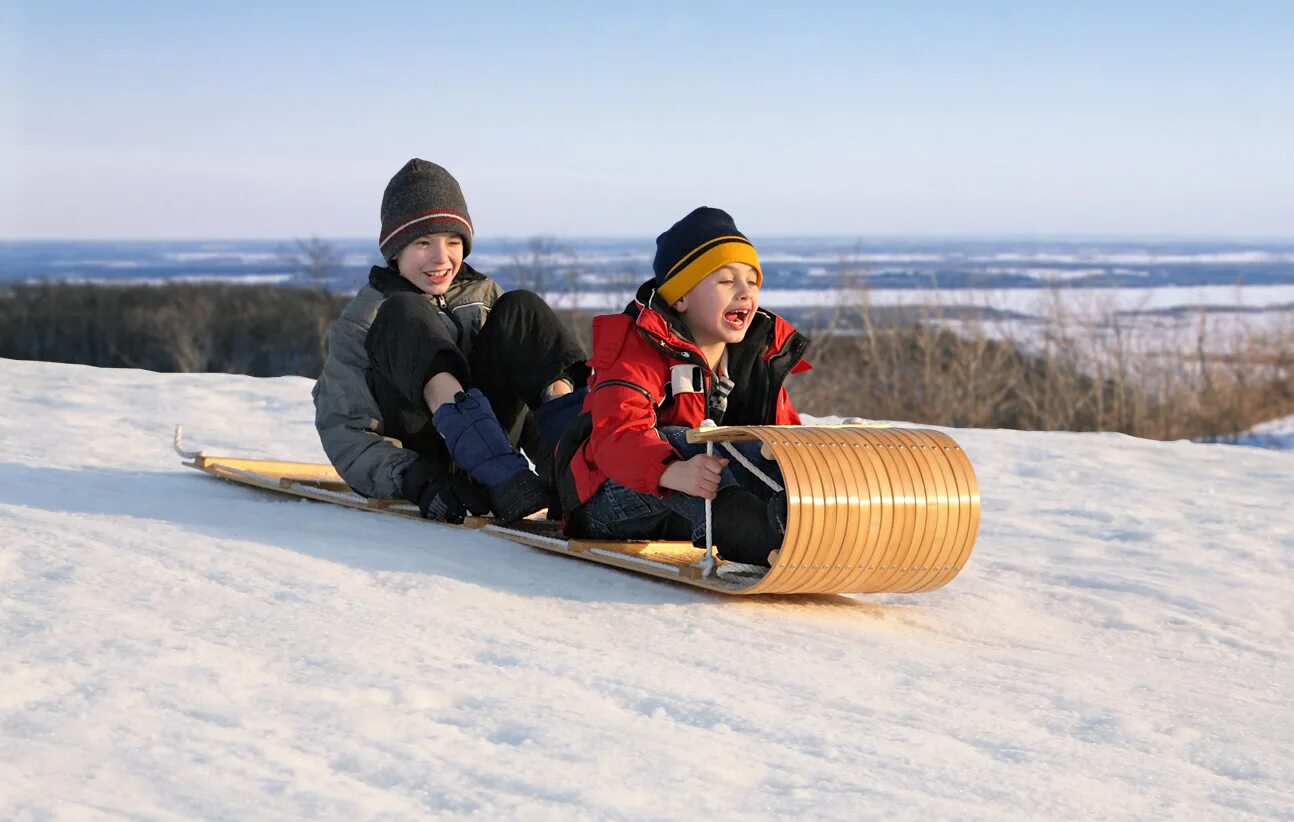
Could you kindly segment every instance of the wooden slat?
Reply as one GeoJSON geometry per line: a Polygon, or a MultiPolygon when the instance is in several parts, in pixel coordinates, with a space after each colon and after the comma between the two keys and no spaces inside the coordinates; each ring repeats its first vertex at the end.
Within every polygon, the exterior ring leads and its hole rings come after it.
{"type": "Polygon", "coordinates": [[[911,569],[904,584],[896,586],[896,590],[920,590],[926,585],[930,584],[943,573],[941,556],[945,553],[944,546],[949,543],[949,534],[945,529],[942,542],[939,535],[940,511],[949,506],[947,480],[939,465],[942,455],[932,451],[916,432],[906,431],[899,435],[904,437],[916,471],[920,476],[923,490],[918,492],[918,498],[922,498],[924,511],[918,518],[924,527],[924,531],[919,539],[914,539],[913,550],[902,562],[911,569]]]}
{"type": "Polygon", "coordinates": [[[194,458],[195,467],[205,471],[208,467],[221,466],[234,469],[251,471],[258,474],[277,478],[304,482],[329,483],[348,487],[334,467],[330,464],[297,462],[217,456],[199,455],[194,458]]]}
{"type": "Polygon", "coordinates": [[[751,427],[710,428],[689,433],[693,441],[758,440],[781,468],[788,497],[787,531],[779,562],[746,592],[751,593],[790,593],[891,592],[931,590],[947,583],[961,570],[972,549],[978,528],[979,496],[973,473],[964,454],[948,436],[938,432],[869,426],[751,427]]]}

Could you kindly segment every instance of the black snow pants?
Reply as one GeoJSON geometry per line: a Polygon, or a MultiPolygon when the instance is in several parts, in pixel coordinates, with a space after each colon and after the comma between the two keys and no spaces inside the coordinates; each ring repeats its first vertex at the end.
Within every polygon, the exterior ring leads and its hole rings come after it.
{"type": "Polygon", "coordinates": [[[466,388],[477,388],[486,397],[509,438],[543,469],[552,457],[545,452],[529,409],[538,407],[543,389],[564,376],[580,387],[588,377],[587,354],[563,326],[549,305],[534,292],[518,290],[502,294],[477,333],[457,327],[451,313],[441,310],[422,294],[400,292],[383,301],[364,341],[371,365],[368,382],[383,417],[383,435],[400,440],[403,445],[447,470],[452,464],[444,441],[432,426],[432,414],[423,397],[423,387],[437,373],[450,373],[466,388]]]}

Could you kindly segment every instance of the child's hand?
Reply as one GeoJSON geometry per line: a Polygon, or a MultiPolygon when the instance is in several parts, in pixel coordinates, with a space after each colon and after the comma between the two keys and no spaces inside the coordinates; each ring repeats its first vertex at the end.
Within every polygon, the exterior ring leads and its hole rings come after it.
{"type": "Polygon", "coordinates": [[[675,490],[705,499],[714,499],[718,489],[722,470],[728,463],[729,459],[703,454],[699,454],[685,461],[677,461],[668,465],[658,481],[660,487],[675,490]]]}

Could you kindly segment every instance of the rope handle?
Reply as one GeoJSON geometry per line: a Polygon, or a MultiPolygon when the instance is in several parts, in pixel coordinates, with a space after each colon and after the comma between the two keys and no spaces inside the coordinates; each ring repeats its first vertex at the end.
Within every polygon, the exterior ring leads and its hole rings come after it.
{"type": "Polygon", "coordinates": [[[749,471],[761,480],[776,493],[784,490],[783,486],[769,476],[756,466],[736,448],[729,442],[723,440],[722,445],[726,451],[749,471]]]}
{"type": "MultiPolygon", "coordinates": [[[[703,576],[710,576],[714,574],[717,566],[715,547],[712,530],[712,500],[707,498],[704,503],[705,521],[705,532],[706,544],[699,564],[703,576]]],[[[707,418],[701,422],[700,429],[711,429],[716,427],[716,423],[712,420],[707,418]]],[[[707,455],[714,455],[714,442],[707,442],[706,447],[707,455]]]]}

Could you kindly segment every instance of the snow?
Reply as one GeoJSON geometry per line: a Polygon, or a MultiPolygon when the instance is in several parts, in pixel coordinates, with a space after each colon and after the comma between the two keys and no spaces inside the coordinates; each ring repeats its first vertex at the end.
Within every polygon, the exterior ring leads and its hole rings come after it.
{"type": "MultiPolygon", "coordinates": [[[[1166,286],[1154,288],[1065,288],[1057,290],[1042,288],[962,289],[870,289],[865,291],[815,288],[796,289],[768,288],[761,290],[761,303],[774,310],[848,305],[895,306],[946,308],[962,307],[979,308],[1043,317],[1054,313],[1058,304],[1073,312],[1085,311],[1100,317],[1114,311],[1134,311],[1197,310],[1201,308],[1287,312],[1294,310],[1294,284],[1275,285],[1213,286],[1166,286]]],[[[555,290],[544,295],[551,301],[566,306],[595,310],[622,306],[634,297],[634,288],[617,291],[582,291],[573,293],[555,290]]]]}
{"type": "Polygon", "coordinates": [[[741,600],[524,548],[487,535],[276,497],[214,480],[180,466],[169,439],[177,421],[207,451],[319,461],[306,379],[151,373],[0,360],[0,719],[0,818],[598,818],[1191,818],[1268,819],[1294,816],[1294,711],[1291,706],[1294,550],[1294,452],[1088,434],[952,430],[973,461],[984,493],[981,539],[965,572],[932,594],[741,600]]]}
{"type": "Polygon", "coordinates": [[[1118,265],[1142,265],[1163,266],[1168,265],[1273,264],[1294,262],[1294,253],[1272,252],[1258,249],[1220,252],[1180,253],[1158,253],[1147,251],[1121,252],[1109,252],[1094,248],[1084,253],[1072,254],[1046,252],[1036,253],[997,253],[985,256],[972,256],[968,259],[979,261],[1075,263],[1100,263],[1118,265]]]}
{"type": "Polygon", "coordinates": [[[176,262],[199,262],[232,261],[239,262],[243,264],[255,264],[279,261],[282,256],[281,252],[251,252],[224,249],[213,251],[169,252],[163,253],[162,258],[176,262]]]}
{"type": "Polygon", "coordinates": [[[1294,415],[1268,421],[1252,428],[1238,439],[1238,444],[1267,448],[1289,450],[1294,451],[1294,415]]]}
{"type": "MultiPolygon", "coordinates": [[[[1260,309],[1285,309],[1294,304],[1294,284],[1253,286],[1168,286],[1156,288],[1067,288],[1058,292],[1048,289],[872,289],[866,292],[866,301],[873,306],[935,306],[948,308],[960,306],[986,308],[1038,316],[1046,316],[1060,300],[1069,307],[1098,307],[1104,310],[1144,311],[1203,306],[1260,309]]],[[[829,306],[841,303],[841,292],[836,290],[790,289],[769,289],[761,291],[761,302],[775,309],[788,307],[829,306]]],[[[845,292],[847,298],[859,303],[862,296],[856,292],[845,292]]]]}

